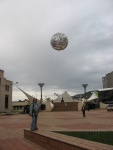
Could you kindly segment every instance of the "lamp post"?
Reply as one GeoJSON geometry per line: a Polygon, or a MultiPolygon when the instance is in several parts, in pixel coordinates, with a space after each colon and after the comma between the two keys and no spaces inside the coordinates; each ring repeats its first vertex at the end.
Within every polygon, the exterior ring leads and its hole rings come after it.
{"type": "Polygon", "coordinates": [[[13,83],[9,85],[15,85],[15,86],[19,83],[17,82],[13,83]]]}
{"type": "Polygon", "coordinates": [[[87,84],[82,84],[82,85],[84,88],[84,96],[86,100],[86,87],[89,85],[87,84]]]}
{"type": "Polygon", "coordinates": [[[44,83],[39,83],[38,85],[40,86],[41,92],[41,101],[42,99],[42,88],[44,85],[44,83]]]}

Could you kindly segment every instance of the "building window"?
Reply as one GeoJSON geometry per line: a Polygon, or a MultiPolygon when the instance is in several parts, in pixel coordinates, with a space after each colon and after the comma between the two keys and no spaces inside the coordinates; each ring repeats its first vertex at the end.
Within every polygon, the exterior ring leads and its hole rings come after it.
{"type": "Polygon", "coordinates": [[[8,108],[8,95],[5,95],[5,108],[8,108]]]}
{"type": "Polygon", "coordinates": [[[9,85],[5,85],[5,90],[8,91],[9,91],[9,85]]]}

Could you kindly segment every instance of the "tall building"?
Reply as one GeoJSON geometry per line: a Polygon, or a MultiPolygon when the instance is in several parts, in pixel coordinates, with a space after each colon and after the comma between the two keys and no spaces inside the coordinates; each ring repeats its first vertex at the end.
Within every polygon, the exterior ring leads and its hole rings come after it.
{"type": "Polygon", "coordinates": [[[113,86],[113,71],[110,73],[106,74],[105,78],[104,76],[103,78],[102,76],[103,88],[112,88],[113,86]]]}
{"type": "Polygon", "coordinates": [[[10,81],[5,78],[4,77],[4,71],[0,69],[0,112],[5,112],[10,113],[12,109],[12,81],[10,81]]]}

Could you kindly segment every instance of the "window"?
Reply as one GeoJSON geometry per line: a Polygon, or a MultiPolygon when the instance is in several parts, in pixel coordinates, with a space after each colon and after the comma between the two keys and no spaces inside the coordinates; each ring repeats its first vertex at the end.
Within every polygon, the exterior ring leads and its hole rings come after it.
{"type": "Polygon", "coordinates": [[[8,95],[5,95],[5,108],[8,108],[8,95]]]}
{"type": "Polygon", "coordinates": [[[9,91],[9,85],[5,85],[5,90],[8,91],[9,91]]]}

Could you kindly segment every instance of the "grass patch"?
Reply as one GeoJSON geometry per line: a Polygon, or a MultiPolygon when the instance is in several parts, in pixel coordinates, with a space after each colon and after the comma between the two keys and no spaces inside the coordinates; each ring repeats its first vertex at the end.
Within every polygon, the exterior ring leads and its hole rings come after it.
{"type": "Polygon", "coordinates": [[[84,139],[97,142],[106,144],[113,145],[113,131],[107,131],[103,132],[105,131],[95,132],[87,132],[73,131],[69,132],[71,131],[54,131],[54,132],[70,136],[84,139]]]}

